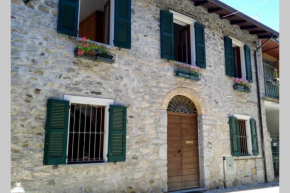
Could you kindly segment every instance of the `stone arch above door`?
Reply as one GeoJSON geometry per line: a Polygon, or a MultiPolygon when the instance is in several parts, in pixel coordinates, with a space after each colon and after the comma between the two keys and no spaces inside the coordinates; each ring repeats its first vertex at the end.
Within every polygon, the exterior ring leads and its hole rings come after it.
{"type": "Polygon", "coordinates": [[[205,107],[204,103],[203,103],[201,98],[196,94],[196,92],[188,88],[176,88],[168,93],[163,101],[161,108],[163,110],[167,110],[168,105],[172,98],[176,96],[176,95],[180,95],[185,96],[191,100],[195,104],[197,111],[199,115],[205,115],[206,113],[205,107]]]}

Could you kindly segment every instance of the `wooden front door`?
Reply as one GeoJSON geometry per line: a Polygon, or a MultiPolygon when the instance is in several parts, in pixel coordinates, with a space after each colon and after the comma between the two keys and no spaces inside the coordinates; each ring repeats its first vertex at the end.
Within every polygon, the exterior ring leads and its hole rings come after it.
{"type": "Polygon", "coordinates": [[[167,138],[168,148],[167,152],[168,164],[168,191],[180,190],[185,189],[196,188],[200,186],[199,171],[199,164],[198,143],[197,114],[188,114],[174,113],[168,112],[168,125],[167,138]]]}

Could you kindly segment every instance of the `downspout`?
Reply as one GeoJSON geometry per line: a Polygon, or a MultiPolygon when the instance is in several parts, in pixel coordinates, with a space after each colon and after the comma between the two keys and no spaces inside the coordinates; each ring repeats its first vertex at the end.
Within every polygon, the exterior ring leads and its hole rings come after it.
{"type": "Polygon", "coordinates": [[[255,59],[255,63],[256,81],[257,90],[258,104],[258,110],[260,126],[260,131],[262,146],[262,153],[264,169],[264,176],[266,184],[268,182],[266,166],[266,159],[265,154],[264,139],[263,126],[262,117],[261,104],[260,91],[259,78],[258,73],[257,56],[257,52],[272,39],[274,35],[272,33],[270,38],[259,47],[255,50],[254,55],[255,59]]]}

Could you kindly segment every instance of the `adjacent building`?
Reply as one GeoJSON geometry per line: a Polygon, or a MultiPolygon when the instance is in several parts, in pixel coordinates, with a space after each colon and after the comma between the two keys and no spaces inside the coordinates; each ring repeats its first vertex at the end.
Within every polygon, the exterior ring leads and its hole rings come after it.
{"type": "MultiPolygon", "coordinates": [[[[263,99],[266,113],[267,127],[270,134],[271,140],[272,152],[274,169],[275,179],[279,179],[279,40],[273,39],[266,44],[262,49],[263,57],[264,84],[264,88],[263,99]]],[[[266,40],[262,40],[263,44],[266,40]]]]}

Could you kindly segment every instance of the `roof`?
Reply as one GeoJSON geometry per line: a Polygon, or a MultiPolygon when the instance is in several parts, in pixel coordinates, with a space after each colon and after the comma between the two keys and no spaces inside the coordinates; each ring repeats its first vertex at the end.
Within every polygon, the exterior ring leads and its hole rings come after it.
{"type": "Polygon", "coordinates": [[[248,30],[250,34],[254,34],[258,36],[259,39],[266,39],[271,37],[271,34],[273,34],[275,38],[279,37],[279,32],[276,31],[265,25],[246,15],[218,0],[190,0],[195,3],[193,4],[196,6],[201,6],[205,8],[210,13],[215,13],[219,15],[221,20],[222,19],[227,19],[230,23],[232,25],[237,25],[239,26],[241,30],[248,30]]]}
{"type": "MultiPolygon", "coordinates": [[[[277,40],[273,39],[272,40],[267,43],[267,44],[262,47],[262,53],[265,53],[278,59],[279,61],[279,42],[277,40]]],[[[261,40],[262,45],[266,40],[261,40]]]]}

